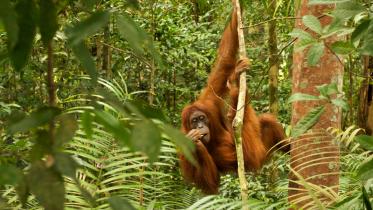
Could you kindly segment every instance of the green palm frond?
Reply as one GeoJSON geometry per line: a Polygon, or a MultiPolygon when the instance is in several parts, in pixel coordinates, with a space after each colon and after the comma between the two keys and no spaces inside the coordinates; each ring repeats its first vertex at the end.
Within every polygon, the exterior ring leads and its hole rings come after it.
{"type": "MultiPolygon", "coordinates": [[[[242,209],[242,204],[239,195],[239,184],[236,176],[232,174],[223,175],[219,196],[202,196],[199,191],[184,184],[178,166],[177,149],[164,133],[158,160],[151,164],[143,153],[133,152],[116,141],[112,134],[106,131],[103,126],[97,123],[92,122],[92,135],[87,136],[81,121],[80,126],[73,140],[66,145],[65,152],[69,153],[80,166],[76,174],[78,182],[65,176],[66,197],[65,202],[65,209],[109,209],[108,199],[114,196],[118,196],[127,200],[138,209],[186,209],[190,210],[195,209],[242,209]],[[85,194],[85,190],[93,197],[93,201],[89,200],[85,194]]],[[[329,128],[328,133],[320,132],[318,137],[325,135],[332,135],[334,142],[341,147],[339,165],[336,158],[339,154],[330,151],[318,150],[312,153],[301,153],[297,158],[305,160],[296,166],[296,171],[309,169],[322,164],[341,168],[337,174],[330,173],[318,174],[304,178],[299,175],[297,184],[304,186],[299,197],[294,200],[295,204],[307,202],[306,206],[310,209],[363,209],[361,182],[356,175],[361,163],[373,154],[361,149],[354,139],[361,130],[351,126],[344,131],[329,128]],[[340,175],[339,185],[323,189],[309,181],[320,176],[333,176],[340,175]],[[334,190],[338,187],[338,195],[334,190]]],[[[247,203],[249,209],[289,209],[288,199],[289,183],[288,173],[290,168],[288,155],[275,152],[260,172],[248,172],[247,176],[250,198],[247,203]]],[[[104,97],[99,94],[78,94],[63,100],[63,104],[69,108],[65,111],[78,117],[87,110],[95,110],[90,100],[94,99],[99,106],[114,117],[130,125],[131,121],[113,106],[104,101],[104,97]]],[[[3,198],[0,202],[0,207],[6,206],[12,209],[42,209],[34,196],[30,196],[24,208],[20,204],[14,188],[7,186],[1,192],[3,198]]],[[[119,76],[119,79],[110,81],[99,79],[98,83],[105,89],[111,93],[120,101],[124,103],[133,98],[134,93],[129,93],[123,77],[119,76]]],[[[83,76],[84,80],[89,78],[83,76]]],[[[157,124],[161,122],[153,121],[157,124]]]]}
{"type": "MultiPolygon", "coordinates": [[[[354,142],[354,139],[357,134],[363,130],[352,126],[343,131],[336,129],[328,129],[329,133],[333,135],[334,143],[338,144],[341,148],[340,152],[332,151],[323,151],[329,147],[327,146],[310,154],[303,153],[299,155],[299,158],[307,160],[298,165],[294,170],[299,171],[310,169],[316,166],[324,165],[328,165],[328,167],[339,167],[339,172],[323,173],[318,173],[305,179],[298,174],[295,173],[299,179],[294,183],[305,187],[292,203],[306,203],[304,207],[308,209],[362,209],[363,205],[361,197],[361,181],[356,176],[357,169],[358,169],[362,162],[370,156],[369,152],[364,151],[360,148],[358,143],[354,142]],[[321,187],[308,181],[320,177],[325,177],[327,176],[339,176],[340,178],[339,184],[329,187],[321,187]],[[338,188],[338,193],[334,192],[338,188]]],[[[322,140],[322,133],[317,137],[322,140]]],[[[320,143],[319,141],[314,144],[320,143]]]]}
{"type": "MultiPolygon", "coordinates": [[[[144,208],[149,205],[153,205],[157,209],[184,209],[196,200],[198,193],[192,190],[184,184],[181,178],[178,166],[177,150],[174,144],[164,137],[162,143],[158,160],[151,165],[145,155],[141,153],[130,151],[128,148],[118,144],[118,141],[99,124],[92,122],[92,135],[88,138],[81,124],[73,140],[66,145],[65,152],[69,153],[80,166],[76,174],[79,184],[69,178],[65,177],[65,186],[66,190],[65,209],[109,209],[108,200],[111,196],[118,196],[126,199],[137,208],[144,208]],[[86,191],[93,196],[94,200],[91,202],[82,192],[86,191]]],[[[95,108],[89,104],[93,96],[97,104],[101,105],[106,112],[110,112],[113,116],[125,121],[126,117],[121,115],[115,108],[104,101],[102,96],[98,94],[93,94],[89,96],[85,94],[78,94],[63,101],[64,105],[71,108],[67,109],[66,112],[78,116],[86,110],[92,110],[95,108]]],[[[110,82],[99,78],[98,83],[121,101],[125,102],[130,99],[134,93],[129,93],[122,77],[118,81],[114,80],[110,82]]],[[[10,187],[2,193],[8,205],[18,209],[22,209],[15,192],[14,188],[10,187]]],[[[27,209],[42,209],[33,196],[29,196],[27,203],[27,209]]],[[[81,79],[88,79],[86,76],[81,79]]]]}

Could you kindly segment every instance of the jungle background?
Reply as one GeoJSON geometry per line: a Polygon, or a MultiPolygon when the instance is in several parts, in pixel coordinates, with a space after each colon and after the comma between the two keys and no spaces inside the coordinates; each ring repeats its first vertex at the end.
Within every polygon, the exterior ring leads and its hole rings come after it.
{"type": "MultiPolygon", "coordinates": [[[[224,209],[241,209],[240,190],[237,174],[227,174],[222,178],[219,195],[206,196],[183,181],[178,166],[177,152],[182,152],[191,158],[194,145],[179,132],[181,111],[184,106],[195,100],[204,86],[215,58],[219,39],[231,13],[231,2],[220,0],[151,0],[147,1],[125,0],[1,0],[0,7],[0,209],[224,209]]],[[[340,57],[344,66],[343,87],[339,92],[342,100],[330,102],[344,109],[340,128],[327,129],[340,149],[339,182],[336,193],[328,186],[322,189],[298,177],[306,192],[301,200],[311,200],[308,209],[372,209],[373,187],[373,163],[372,158],[373,142],[370,131],[373,111],[369,112],[372,98],[371,74],[373,67],[373,3],[369,1],[315,0],[310,3],[337,3],[336,12],[328,11],[334,20],[329,28],[334,27],[333,35],[343,36],[345,41],[332,46],[333,52],[340,57]],[[321,192],[324,197],[315,196],[315,192],[321,192]]],[[[276,114],[290,137],[293,129],[291,122],[293,100],[315,100],[307,95],[292,97],[293,52],[310,47],[316,51],[307,58],[317,63],[321,56],[320,46],[305,33],[294,30],[296,9],[308,1],[289,1],[275,0],[255,1],[241,0],[247,53],[252,65],[246,73],[250,102],[258,113],[272,112],[276,114]],[[269,74],[274,62],[277,66],[277,75],[269,74]],[[274,76],[278,82],[274,85],[270,81],[274,76]],[[298,38],[302,44],[294,45],[298,38]]],[[[290,155],[276,151],[260,172],[246,172],[250,199],[246,204],[252,209],[288,209],[292,204],[288,203],[290,155]]],[[[311,113],[302,128],[305,132],[316,123],[318,113],[311,113]]],[[[305,25],[312,29],[318,24],[311,18],[305,25]]],[[[321,100],[330,97],[319,88],[321,100]]],[[[319,41],[329,36],[320,32],[319,41]]]]}

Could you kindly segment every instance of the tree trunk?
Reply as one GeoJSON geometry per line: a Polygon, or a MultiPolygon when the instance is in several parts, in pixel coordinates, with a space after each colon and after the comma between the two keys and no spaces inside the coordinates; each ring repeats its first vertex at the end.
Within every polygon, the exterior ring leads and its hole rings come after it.
{"type": "Polygon", "coordinates": [[[199,4],[197,0],[192,0],[193,8],[193,13],[194,13],[193,15],[195,23],[198,23],[199,19],[200,10],[199,8],[199,4]]]}
{"type": "Polygon", "coordinates": [[[354,94],[353,89],[353,64],[351,55],[350,54],[348,59],[349,61],[348,69],[349,83],[349,84],[348,103],[349,101],[349,112],[347,118],[347,120],[345,121],[349,121],[343,124],[345,125],[350,125],[354,124],[353,120],[354,112],[353,113],[354,109],[353,98],[354,94]]]}
{"type": "Polygon", "coordinates": [[[47,53],[48,57],[47,62],[47,80],[48,98],[49,106],[56,106],[56,86],[54,81],[53,62],[53,51],[52,42],[50,42],[47,47],[47,53]]]}
{"type": "Polygon", "coordinates": [[[154,105],[155,88],[155,67],[154,58],[151,62],[150,77],[150,82],[149,80],[150,86],[149,90],[148,99],[149,105],[154,105]]]}
{"type": "Polygon", "coordinates": [[[176,102],[177,98],[176,93],[177,82],[176,75],[176,71],[174,68],[173,73],[173,110],[176,114],[176,102]]]}
{"type": "Polygon", "coordinates": [[[92,55],[95,56],[96,56],[96,65],[97,69],[100,69],[102,66],[102,52],[103,44],[101,42],[101,38],[102,37],[98,36],[94,39],[96,39],[95,44],[96,44],[95,48],[95,52],[92,52],[92,55]]]}
{"type": "MultiPolygon", "coordinates": [[[[153,105],[154,104],[155,88],[155,73],[156,69],[155,65],[154,58],[152,58],[150,70],[150,81],[149,79],[150,86],[149,90],[148,99],[149,105],[153,105]]],[[[156,25],[155,20],[155,8],[156,2],[157,1],[153,0],[150,5],[151,7],[151,16],[152,20],[151,27],[151,32],[153,39],[154,41],[155,39],[155,29],[156,25]]]]}
{"type": "MultiPolygon", "coordinates": [[[[373,103],[370,103],[368,112],[367,127],[367,134],[372,135],[373,127],[373,103]]],[[[372,101],[373,99],[373,95],[371,99],[372,101]]]]}
{"type": "Polygon", "coordinates": [[[358,121],[358,126],[364,129],[365,129],[368,134],[371,134],[372,132],[368,125],[368,118],[369,114],[371,114],[369,111],[369,105],[372,99],[372,85],[370,85],[371,77],[373,66],[373,57],[366,56],[363,58],[364,70],[363,74],[365,78],[360,89],[359,98],[358,117],[357,115],[358,121]]]}
{"type": "Polygon", "coordinates": [[[110,63],[111,59],[111,54],[109,45],[110,39],[110,24],[108,24],[104,29],[104,43],[102,51],[102,70],[104,70],[109,78],[112,76],[111,67],[110,69],[111,64],[110,63]]]}
{"type": "MultiPolygon", "coordinates": [[[[279,107],[278,106],[278,94],[277,96],[278,88],[278,75],[279,67],[278,62],[279,58],[277,44],[276,24],[276,20],[274,19],[275,20],[269,22],[269,31],[268,29],[269,35],[268,43],[269,45],[269,63],[270,67],[269,74],[269,102],[270,112],[275,115],[277,115],[279,107]]],[[[274,0],[270,2],[269,9],[269,13],[271,17],[275,12],[276,8],[276,0],[274,0]]]]}
{"type": "MultiPolygon", "coordinates": [[[[305,190],[306,182],[323,188],[328,186],[337,194],[339,183],[339,147],[333,142],[333,138],[325,129],[332,127],[340,128],[341,122],[341,109],[328,103],[324,112],[321,116],[319,120],[311,130],[297,138],[291,140],[291,168],[294,173],[291,173],[289,179],[289,202],[295,205],[297,209],[301,208],[306,209],[327,203],[331,201],[329,197],[323,196],[321,191],[309,187],[305,190]],[[311,195],[314,196],[312,200],[311,195]]],[[[315,87],[323,84],[336,83],[339,90],[342,90],[343,76],[343,65],[335,55],[325,47],[324,53],[319,62],[315,67],[308,66],[306,60],[307,54],[307,50],[300,51],[293,54],[293,71],[292,82],[293,86],[292,93],[304,93],[314,95],[320,95],[315,87]]],[[[302,0],[297,13],[296,28],[305,29],[300,17],[311,14],[317,17],[334,8],[334,5],[324,5],[308,6],[308,0],[302,0]]],[[[293,126],[313,108],[322,104],[324,102],[316,101],[298,101],[293,103],[291,125],[293,126]]],[[[331,22],[331,18],[327,16],[323,16],[320,21],[323,26],[331,22]]],[[[335,36],[327,39],[325,43],[329,45],[338,39],[335,36]]]]}

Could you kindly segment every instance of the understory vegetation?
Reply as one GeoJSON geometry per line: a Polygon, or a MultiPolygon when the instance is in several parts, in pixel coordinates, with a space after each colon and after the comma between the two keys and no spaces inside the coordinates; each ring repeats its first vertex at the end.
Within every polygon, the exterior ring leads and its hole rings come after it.
{"type": "MultiPolygon", "coordinates": [[[[216,55],[217,45],[232,8],[230,1],[134,0],[60,0],[2,0],[0,4],[0,209],[236,209],[242,209],[239,180],[234,172],[223,175],[218,195],[207,196],[183,180],[178,163],[178,153],[184,153],[192,162],[194,144],[179,131],[181,110],[196,98],[205,84],[216,55]]],[[[303,100],[322,99],[344,109],[341,128],[329,128],[326,135],[333,136],[333,143],[340,147],[339,166],[329,165],[339,168],[339,185],[334,188],[314,185],[299,177],[298,184],[304,186],[304,193],[296,202],[310,201],[307,209],[372,209],[373,193],[373,138],[361,124],[361,95],[357,94],[364,86],[372,98],[371,76],[373,61],[366,77],[364,58],[373,59],[373,3],[368,1],[335,1],[339,13],[333,13],[335,31],[328,31],[334,35],[345,36],[347,41],[332,47],[336,54],[341,55],[345,69],[341,94],[343,100],[331,100],[329,96],[337,93],[320,93],[317,99],[304,96],[303,100]],[[348,17],[343,20],[337,15],[343,12],[348,17]]],[[[278,100],[278,117],[290,139],[297,127],[291,126],[292,108],[290,101],[300,100],[292,97],[293,51],[315,46],[328,34],[321,34],[314,40],[302,32],[293,30],[297,2],[277,0],[275,12],[270,10],[271,1],[242,1],[246,47],[251,66],[247,73],[247,81],[251,104],[258,113],[270,112],[269,95],[269,22],[276,18],[278,78],[277,94],[278,100]],[[303,40],[303,46],[293,46],[296,39],[303,40]]],[[[290,154],[275,151],[260,171],[246,172],[249,199],[246,205],[251,209],[289,209],[292,205],[288,200],[290,173],[297,174],[290,168],[290,154]]],[[[311,117],[301,129],[309,130],[319,118],[311,117]]],[[[306,162],[301,167],[308,167],[327,160],[322,158],[313,162],[306,162]]]]}

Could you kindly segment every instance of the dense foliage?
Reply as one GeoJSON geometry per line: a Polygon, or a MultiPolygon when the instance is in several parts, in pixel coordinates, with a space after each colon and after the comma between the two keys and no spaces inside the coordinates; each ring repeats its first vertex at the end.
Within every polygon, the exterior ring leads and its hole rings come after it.
{"type": "MultiPolygon", "coordinates": [[[[193,1],[167,0],[135,1],[99,0],[2,0],[0,6],[0,209],[14,208],[19,209],[108,209],[240,209],[242,205],[239,198],[239,184],[235,174],[228,174],[223,177],[219,195],[206,197],[191,186],[184,184],[178,168],[177,152],[185,152],[192,162],[193,144],[178,131],[181,109],[196,98],[199,92],[204,86],[216,53],[217,43],[231,11],[230,1],[197,0],[193,1]]],[[[372,178],[372,137],[356,135],[362,131],[354,127],[359,99],[353,92],[360,89],[363,82],[361,56],[373,56],[373,5],[367,1],[312,0],[310,4],[323,3],[339,3],[331,15],[334,19],[330,26],[321,28],[315,16],[305,16],[302,21],[317,34],[316,40],[307,31],[293,30],[294,1],[278,1],[274,14],[269,8],[271,1],[242,1],[244,11],[246,47],[252,63],[247,78],[251,103],[260,114],[269,110],[268,97],[269,43],[268,22],[277,19],[277,29],[279,74],[278,78],[279,112],[278,117],[290,134],[291,105],[288,101],[291,91],[292,45],[295,39],[301,39],[296,49],[310,47],[308,58],[316,65],[324,48],[328,47],[343,58],[349,73],[345,79],[348,104],[342,100],[326,101],[345,108],[344,131],[330,130],[342,147],[339,196],[331,193],[332,203],[328,208],[357,209],[370,208],[373,195],[372,178]],[[324,46],[324,39],[334,34],[347,35],[347,40],[324,46]]],[[[287,209],[289,158],[287,154],[276,153],[261,171],[246,173],[249,184],[249,206],[253,209],[287,209]]],[[[325,100],[331,93],[321,92],[335,89],[332,84],[320,88],[320,96],[294,96],[289,100],[325,100]]],[[[297,132],[303,132],[313,125],[307,121],[308,126],[299,128],[297,132]]]]}

